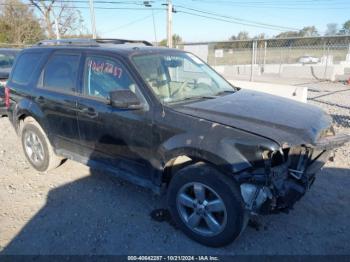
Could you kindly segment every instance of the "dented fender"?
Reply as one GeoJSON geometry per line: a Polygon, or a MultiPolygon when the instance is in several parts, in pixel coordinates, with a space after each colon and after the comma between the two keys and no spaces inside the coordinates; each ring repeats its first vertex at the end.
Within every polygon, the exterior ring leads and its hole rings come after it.
{"type": "MultiPolygon", "coordinates": [[[[266,138],[262,137],[234,128],[202,119],[191,123],[191,127],[183,123],[183,128],[173,129],[172,134],[168,133],[166,139],[159,138],[162,140],[157,151],[163,160],[163,168],[170,160],[180,156],[185,155],[193,159],[207,162],[216,166],[222,171],[226,173],[233,174],[252,167],[262,160],[262,152],[266,150],[273,151],[279,150],[279,145],[275,142],[266,138]]],[[[171,117],[171,111],[164,121],[171,117]]],[[[192,118],[189,116],[183,115],[183,117],[192,118]]]]}

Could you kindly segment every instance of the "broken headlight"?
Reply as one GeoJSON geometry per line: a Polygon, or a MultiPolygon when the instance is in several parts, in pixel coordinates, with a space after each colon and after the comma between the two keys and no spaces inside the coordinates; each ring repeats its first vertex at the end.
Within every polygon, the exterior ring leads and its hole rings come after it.
{"type": "Polygon", "coordinates": [[[263,159],[265,163],[265,167],[267,165],[271,167],[277,166],[282,164],[286,162],[286,160],[285,153],[289,154],[287,153],[289,152],[284,152],[287,150],[283,150],[281,147],[280,150],[274,151],[269,151],[267,150],[262,152],[262,159],[263,159]]]}

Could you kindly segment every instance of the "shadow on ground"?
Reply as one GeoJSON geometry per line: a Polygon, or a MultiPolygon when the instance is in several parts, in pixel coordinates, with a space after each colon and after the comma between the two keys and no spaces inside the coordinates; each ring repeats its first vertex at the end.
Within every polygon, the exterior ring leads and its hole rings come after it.
{"type": "Polygon", "coordinates": [[[350,210],[349,204],[350,170],[346,169],[325,168],[321,173],[310,192],[296,205],[294,210],[288,215],[282,214],[259,218],[263,226],[259,231],[249,227],[241,237],[233,244],[223,248],[213,249],[202,246],[186,238],[183,234],[168,223],[153,221],[150,216],[151,211],[165,206],[163,199],[155,196],[148,191],[117,179],[95,172],[84,178],[51,190],[47,197],[47,201],[44,207],[36,214],[31,219],[3,250],[1,254],[167,254],[197,254],[201,253],[220,254],[343,254],[350,253],[350,228],[349,224],[350,210]]]}

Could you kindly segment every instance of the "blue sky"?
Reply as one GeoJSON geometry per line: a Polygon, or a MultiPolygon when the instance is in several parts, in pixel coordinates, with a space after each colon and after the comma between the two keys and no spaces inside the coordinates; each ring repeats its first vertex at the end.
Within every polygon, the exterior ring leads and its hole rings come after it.
{"type": "MultiPolygon", "coordinates": [[[[241,19],[250,20],[262,23],[293,28],[300,28],[314,24],[321,33],[325,32],[327,23],[338,23],[340,27],[346,20],[350,19],[350,0],[297,0],[293,1],[263,0],[220,0],[216,1],[206,0],[173,0],[174,5],[183,6],[212,12],[241,19]]],[[[117,10],[113,9],[107,10],[95,10],[97,29],[99,36],[103,37],[118,38],[143,39],[153,41],[155,37],[154,34],[151,10],[145,8],[145,11],[135,10],[117,10]]],[[[174,33],[178,34],[186,41],[208,41],[227,40],[231,35],[236,34],[240,31],[248,31],[251,37],[262,32],[271,37],[281,31],[236,24],[228,23],[190,15],[182,13],[174,13],[174,33]]],[[[162,10],[154,10],[156,26],[156,32],[158,40],[164,39],[166,35],[166,12],[162,10]]],[[[90,30],[90,14],[88,9],[81,10],[85,22],[85,26],[90,30]]],[[[96,3],[95,7],[99,6],[108,7],[139,7],[135,5],[111,5],[96,3]]],[[[164,1],[157,0],[152,4],[156,8],[161,8],[164,1]]],[[[143,1],[133,1],[140,3],[143,1]]]]}

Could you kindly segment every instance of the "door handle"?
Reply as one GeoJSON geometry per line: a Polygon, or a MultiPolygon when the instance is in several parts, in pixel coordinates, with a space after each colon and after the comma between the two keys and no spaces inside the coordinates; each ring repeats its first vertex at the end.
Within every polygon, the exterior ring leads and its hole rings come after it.
{"type": "Polygon", "coordinates": [[[40,97],[36,98],[36,101],[39,103],[44,103],[45,102],[45,98],[43,96],[38,96],[40,97]]]}
{"type": "Polygon", "coordinates": [[[87,116],[91,118],[96,118],[98,115],[99,114],[95,111],[96,110],[90,107],[85,107],[80,109],[81,113],[82,113],[87,116]]]}

